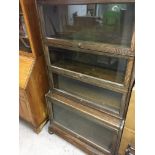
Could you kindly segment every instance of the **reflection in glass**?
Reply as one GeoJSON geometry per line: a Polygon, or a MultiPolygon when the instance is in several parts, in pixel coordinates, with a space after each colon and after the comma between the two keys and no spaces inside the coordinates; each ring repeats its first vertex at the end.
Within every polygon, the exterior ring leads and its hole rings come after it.
{"type": "Polygon", "coordinates": [[[64,39],[75,40],[87,41],[100,42],[130,46],[133,28],[134,20],[134,4],[130,3],[131,4],[125,3],[127,4],[103,4],[69,5],[43,5],[43,7],[45,26],[46,34],[48,37],[64,39]]]}
{"type": "Polygon", "coordinates": [[[49,47],[50,56],[51,60],[51,64],[56,66],[70,70],[88,75],[99,78],[114,82],[118,83],[123,84],[124,80],[127,63],[127,59],[121,58],[111,57],[102,55],[98,55],[86,53],[79,52],[62,49],[49,47]]]}
{"type": "Polygon", "coordinates": [[[90,117],[83,116],[83,114],[77,111],[63,105],[55,104],[53,101],[54,105],[53,103],[54,120],[66,128],[78,134],[83,137],[100,146],[110,151],[112,151],[113,141],[114,139],[116,142],[116,136],[114,132],[109,129],[105,128],[102,124],[97,122],[97,120],[93,119],[90,117]]]}
{"type": "Polygon", "coordinates": [[[21,5],[19,8],[20,8],[19,11],[19,50],[26,52],[31,52],[30,42],[29,41],[26,29],[26,26],[24,21],[24,17],[23,13],[21,9],[21,5]]]}
{"type": "Polygon", "coordinates": [[[22,51],[31,53],[31,49],[29,39],[27,38],[20,38],[19,41],[19,49],[22,51]]]}
{"type": "Polygon", "coordinates": [[[121,100],[122,96],[122,94],[118,93],[102,88],[98,87],[79,81],[63,76],[54,74],[54,82],[55,88],[65,91],[68,93],[75,95],[81,99],[86,99],[84,100],[90,101],[94,103],[96,107],[100,108],[98,109],[105,108],[111,110],[112,110],[117,113],[119,113],[120,109],[121,100]]]}

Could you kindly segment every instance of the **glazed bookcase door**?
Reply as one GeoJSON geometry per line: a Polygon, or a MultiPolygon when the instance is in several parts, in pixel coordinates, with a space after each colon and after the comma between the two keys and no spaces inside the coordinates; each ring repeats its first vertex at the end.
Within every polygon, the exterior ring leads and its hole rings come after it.
{"type": "Polygon", "coordinates": [[[59,48],[51,47],[51,46],[47,49],[49,64],[49,68],[53,71],[60,72],[66,75],[71,76],[78,79],[82,81],[88,82],[92,84],[101,85],[109,87],[112,87],[113,89],[117,89],[121,92],[124,92],[124,88],[128,88],[127,87],[130,81],[130,75],[132,71],[133,62],[133,58],[123,57],[119,57],[115,56],[107,55],[103,53],[101,54],[95,53],[90,53],[78,51],[68,50],[59,48]]]}
{"type": "Polygon", "coordinates": [[[52,1],[48,0],[44,1],[40,0],[38,4],[39,12],[41,20],[42,31],[44,36],[44,43],[61,47],[66,48],[71,48],[76,49],[76,48],[88,50],[93,50],[103,52],[133,56],[134,54],[134,4],[132,0],[124,0],[118,1],[116,0],[108,2],[104,0],[92,1],[85,0],[83,1],[76,1],[78,0],[72,1],[52,1]]]}
{"type": "MultiPolygon", "coordinates": [[[[41,12],[42,20],[42,24],[44,31],[45,38],[49,38],[61,40],[77,41],[83,43],[87,42],[111,44],[112,45],[119,45],[123,47],[131,47],[134,23],[134,3],[123,3],[123,0],[120,3],[115,1],[115,3],[108,3],[103,0],[97,1],[61,1],[63,2],[55,1],[40,1],[41,12]]],[[[127,2],[132,2],[131,0],[127,2]]]]}
{"type": "Polygon", "coordinates": [[[130,81],[130,75],[132,71],[134,59],[133,60],[134,52],[134,5],[133,1],[122,0],[121,3],[116,3],[116,1],[111,1],[111,3],[106,3],[108,2],[103,0],[93,1],[64,1],[52,1],[48,0],[44,1],[40,0],[38,4],[40,18],[43,35],[43,41],[45,45],[45,53],[47,64],[51,65],[53,62],[53,58],[51,62],[51,52],[55,56],[61,54],[61,56],[67,55],[66,56],[66,60],[63,56],[63,61],[57,62],[59,61],[54,60],[57,64],[53,64],[53,69],[62,71],[60,68],[67,67],[63,69],[69,69],[73,71],[83,71],[82,75],[88,73],[88,75],[105,80],[104,85],[108,84],[106,85],[117,87],[123,91],[126,87],[126,92],[130,81]],[[83,55],[82,62],[76,59],[72,60],[71,55],[83,55]],[[93,63],[92,57],[97,58],[95,62],[97,66],[88,62],[88,58],[93,63]],[[89,75],[88,71],[93,74],[94,75],[89,75]],[[113,64],[116,68],[111,68],[113,64]],[[89,69],[92,66],[93,71],[89,69]],[[100,63],[104,63],[104,67],[100,63]],[[83,68],[86,70],[85,71],[80,69],[83,68]],[[66,68],[70,66],[73,68],[66,68]],[[71,60],[72,64],[69,64],[71,60]],[[68,52],[69,57],[67,57],[68,52]],[[101,74],[104,72],[106,74],[101,74]]]}
{"type": "Polygon", "coordinates": [[[107,89],[96,86],[77,80],[73,79],[74,78],[69,77],[59,74],[50,73],[50,79],[53,79],[53,87],[55,88],[52,90],[56,92],[74,100],[78,100],[79,101],[83,104],[104,112],[115,115],[122,118],[123,116],[123,112],[125,107],[125,103],[126,93],[121,93],[117,92],[107,89]]]}
{"type": "Polygon", "coordinates": [[[111,126],[110,124],[106,124],[105,122],[95,118],[93,115],[86,111],[77,110],[76,107],[65,105],[65,102],[53,97],[54,98],[48,98],[48,105],[50,101],[52,105],[53,114],[52,123],[53,128],[56,125],[72,134],[72,133],[82,141],[89,144],[89,145],[98,149],[101,151],[105,152],[106,154],[113,155],[117,146],[117,144],[119,140],[119,135],[118,137],[119,131],[119,127],[121,126],[121,122],[118,122],[118,124],[114,124],[118,127],[111,126]]]}

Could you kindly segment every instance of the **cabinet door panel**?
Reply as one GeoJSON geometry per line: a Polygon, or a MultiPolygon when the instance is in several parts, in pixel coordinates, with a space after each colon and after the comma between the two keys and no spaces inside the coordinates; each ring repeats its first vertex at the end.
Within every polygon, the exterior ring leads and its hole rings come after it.
{"type": "Polygon", "coordinates": [[[68,70],[69,70],[83,74],[93,77],[105,80],[111,83],[112,82],[120,85],[124,85],[128,60],[127,58],[120,58],[112,56],[99,55],[74,51],[57,48],[51,47],[49,47],[49,52],[51,64],[53,66],[68,70]]]}
{"type": "Polygon", "coordinates": [[[118,133],[111,128],[109,127],[104,126],[104,124],[98,120],[84,114],[79,111],[72,108],[66,106],[60,103],[56,102],[53,101],[53,119],[54,121],[72,132],[73,132],[78,136],[87,141],[92,145],[94,145],[99,148],[104,150],[109,153],[113,153],[115,149],[117,142],[117,135],[118,133]]]}
{"type": "Polygon", "coordinates": [[[64,4],[59,5],[53,4],[51,0],[51,4],[42,4],[43,24],[44,28],[46,37],[51,38],[74,40],[84,41],[97,42],[113,44],[121,45],[126,47],[130,47],[131,43],[134,23],[134,3],[110,3],[102,4],[98,3],[94,4],[87,4],[62,5],[64,4]]]}
{"type": "Polygon", "coordinates": [[[19,113],[20,117],[24,119],[29,122],[31,122],[30,111],[30,110],[28,106],[28,102],[26,94],[24,90],[20,90],[19,93],[19,113]]]}
{"type": "Polygon", "coordinates": [[[112,91],[102,88],[91,85],[65,76],[57,74],[53,74],[53,76],[54,88],[59,91],[63,93],[61,94],[68,94],[68,96],[72,96],[77,98],[81,101],[85,100],[89,103],[87,105],[98,109],[101,110],[107,110],[116,114],[119,115],[121,108],[121,104],[125,104],[122,101],[123,94],[112,91]]]}

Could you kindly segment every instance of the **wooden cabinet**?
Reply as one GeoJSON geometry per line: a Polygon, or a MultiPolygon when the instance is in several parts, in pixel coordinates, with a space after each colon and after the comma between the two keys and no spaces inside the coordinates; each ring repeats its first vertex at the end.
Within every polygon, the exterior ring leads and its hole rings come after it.
{"type": "Polygon", "coordinates": [[[49,117],[50,121],[49,131],[50,133],[54,132],[85,151],[90,154],[102,154],[117,155],[127,107],[131,89],[134,79],[134,0],[124,0],[121,1],[113,0],[109,3],[105,0],[97,0],[93,1],[89,0],[64,0],[60,1],[50,0],[37,0],[38,14],[42,32],[42,39],[44,47],[44,53],[49,74],[50,90],[48,94],[46,94],[46,100],[48,104],[49,117]]]}
{"type": "Polygon", "coordinates": [[[47,108],[44,95],[47,93],[48,89],[48,82],[45,63],[41,41],[39,28],[39,24],[37,18],[37,14],[35,5],[35,1],[33,0],[32,1],[20,0],[20,11],[19,15],[20,23],[19,49],[20,50],[19,54],[19,112],[20,118],[21,118],[26,121],[31,125],[34,130],[34,131],[38,133],[46,122],[48,117],[47,112],[47,108]]]}
{"type": "Polygon", "coordinates": [[[135,147],[135,88],[133,88],[130,101],[128,109],[127,116],[125,121],[125,125],[123,130],[122,139],[121,137],[121,142],[119,150],[119,154],[122,155],[124,155],[126,150],[129,144],[130,145],[133,147],[135,147]]]}

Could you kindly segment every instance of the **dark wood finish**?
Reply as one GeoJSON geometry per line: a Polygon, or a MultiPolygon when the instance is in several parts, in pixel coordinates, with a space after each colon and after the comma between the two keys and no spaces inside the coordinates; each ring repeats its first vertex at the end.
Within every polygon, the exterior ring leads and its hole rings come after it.
{"type": "Polygon", "coordinates": [[[125,153],[125,151],[128,145],[129,144],[133,146],[135,146],[135,88],[133,88],[132,93],[130,100],[130,102],[128,110],[127,115],[125,122],[125,127],[124,125],[123,133],[120,146],[119,150],[119,154],[122,155],[126,154],[125,153]]]}
{"type": "Polygon", "coordinates": [[[107,155],[107,153],[105,154],[101,151],[98,150],[86,143],[77,138],[75,138],[77,137],[69,132],[66,132],[66,130],[61,128],[61,127],[53,123],[49,126],[49,132],[52,132],[56,134],[69,142],[74,145],[88,154],[93,155],[107,155]]]}
{"type": "MultiPolygon", "coordinates": [[[[104,52],[109,54],[115,54],[119,56],[130,57],[134,56],[134,44],[135,38],[134,33],[133,33],[130,47],[127,47],[119,45],[102,43],[99,43],[87,41],[73,41],[69,40],[52,38],[53,39],[46,37],[46,36],[43,13],[42,6],[42,4],[50,4],[54,5],[69,4],[84,4],[103,3],[133,3],[136,1],[134,0],[94,0],[96,1],[92,0],[60,0],[54,1],[56,0],[36,0],[38,1],[37,6],[38,4],[38,13],[40,17],[40,22],[42,29],[43,39],[43,43],[50,46],[50,45],[62,48],[64,48],[76,50],[78,46],[78,49],[79,47],[81,51],[87,50],[90,52],[104,52]]],[[[133,28],[134,30],[134,27],[133,28]]]]}
{"type": "MultiPolygon", "coordinates": [[[[107,114],[99,112],[99,111],[93,109],[82,105],[77,102],[75,102],[72,100],[67,99],[64,97],[51,92],[46,95],[49,105],[51,100],[51,106],[53,101],[54,103],[59,104],[65,104],[65,105],[77,110],[86,115],[89,117],[93,117],[98,120],[102,121],[105,127],[107,127],[115,132],[118,133],[117,144],[115,140],[113,143],[113,149],[116,148],[117,150],[117,145],[118,145],[120,140],[123,123],[121,120],[111,116],[111,119],[107,114]]],[[[93,144],[75,133],[71,132],[71,131],[64,128],[59,124],[52,119],[52,122],[49,128],[49,132],[50,131],[62,136],[64,138],[68,140],[74,138],[75,142],[72,144],[79,145],[84,142],[86,146],[88,144],[89,148],[91,148],[91,154],[96,149],[97,149],[95,152],[100,150],[102,152],[101,154],[105,152],[105,154],[110,154],[108,155],[114,154],[114,152],[110,152],[101,147],[100,147],[97,145],[93,144]],[[67,137],[65,136],[63,136],[63,134],[67,135],[67,137]],[[59,131],[61,132],[58,132],[59,131]]],[[[86,151],[85,148],[84,151],[86,151]]]]}
{"type": "Polygon", "coordinates": [[[134,87],[135,81],[135,66],[134,64],[132,72],[130,76],[131,76],[130,82],[130,86],[129,84],[126,100],[126,104],[127,103],[124,110],[124,115],[123,117],[125,120],[128,109],[128,107],[130,103],[131,94],[132,92],[132,88],[134,87]]]}
{"type": "Polygon", "coordinates": [[[46,96],[52,103],[52,100],[63,103],[64,104],[67,106],[71,107],[87,115],[89,115],[103,122],[104,122],[104,124],[108,126],[110,125],[110,128],[114,127],[113,128],[116,132],[117,130],[115,129],[119,129],[121,124],[121,120],[116,118],[117,117],[107,115],[107,114],[96,110],[91,108],[87,106],[85,106],[79,103],[64,97],[56,93],[51,93],[51,92],[46,95],[46,96]]]}
{"type": "MultiPolygon", "coordinates": [[[[46,37],[45,33],[44,24],[44,19],[43,15],[42,4],[53,4],[57,5],[66,4],[82,4],[105,3],[134,3],[134,0],[37,0],[38,13],[40,20],[40,24],[42,32],[42,42],[44,46],[44,53],[48,70],[50,82],[51,83],[50,92],[46,96],[46,100],[48,105],[49,117],[50,120],[49,133],[55,133],[71,143],[75,145],[84,151],[89,154],[107,154],[118,155],[118,151],[120,143],[124,121],[129,102],[131,92],[131,88],[133,84],[134,80],[134,74],[135,40],[135,35],[133,30],[131,43],[130,47],[119,45],[112,44],[100,43],[89,41],[82,41],[62,39],[50,38],[46,37]],[[69,66],[73,64],[68,64],[68,68],[63,68],[60,64],[52,63],[50,58],[48,46],[49,46],[75,51],[100,55],[110,56],[120,58],[125,58],[129,60],[127,66],[124,81],[123,83],[119,83],[115,81],[109,80],[110,81],[100,78],[96,78],[93,74],[92,76],[81,73],[79,70],[73,71],[71,66],[69,66]],[[103,122],[104,125],[117,132],[117,142],[114,142],[113,147],[117,148],[112,152],[105,151],[105,150],[89,143],[87,139],[83,139],[78,135],[70,131],[63,127],[54,120],[54,113],[53,108],[54,104],[62,104],[71,108],[80,112],[89,117],[92,117],[103,122]],[[91,107],[83,98],[80,99],[73,95],[63,91],[59,90],[54,87],[55,83],[53,77],[54,73],[69,77],[74,79],[80,81],[103,88],[105,88],[117,92],[124,94],[121,101],[120,115],[101,109],[97,109],[92,103],[91,107]]],[[[92,18],[92,23],[95,22],[92,18]]]]}
{"type": "Polygon", "coordinates": [[[46,63],[49,67],[51,64],[50,57],[49,53],[48,46],[45,45],[44,48],[44,53],[46,61],[46,63]]]}
{"type": "Polygon", "coordinates": [[[110,89],[111,90],[115,90],[113,91],[124,93],[128,91],[126,87],[126,89],[124,89],[122,84],[120,84],[108,81],[103,79],[95,78],[92,76],[91,76],[84,74],[80,73],[65,69],[52,65],[53,66],[50,66],[48,67],[51,72],[52,70],[52,72],[60,74],[71,77],[74,79],[75,79],[88,83],[90,83],[97,86],[110,89]]]}
{"type": "Polygon", "coordinates": [[[129,59],[126,70],[125,78],[124,82],[124,86],[128,88],[130,84],[131,77],[133,70],[134,64],[134,60],[133,59],[129,59]]]}
{"type": "Polygon", "coordinates": [[[43,13],[43,9],[42,5],[40,5],[36,0],[36,5],[38,9],[37,8],[37,12],[39,17],[39,24],[41,28],[42,37],[42,41],[45,37],[45,33],[46,34],[45,30],[44,17],[43,13]]]}
{"type": "Polygon", "coordinates": [[[131,49],[134,53],[135,49],[135,32],[133,32],[131,44],[131,49]]]}
{"type": "MultiPolygon", "coordinates": [[[[58,89],[56,81],[55,84],[53,81],[52,88],[53,92],[55,92],[73,100],[81,102],[81,104],[88,106],[89,106],[100,111],[106,112],[107,113],[111,115],[113,115],[113,113],[116,117],[123,118],[125,112],[125,108],[128,104],[127,105],[126,99],[128,95],[127,95],[128,93],[127,92],[123,92],[117,91],[113,89],[110,89],[108,86],[108,90],[110,90],[118,93],[122,93],[122,98],[120,104],[121,105],[119,113],[115,113],[117,112],[112,110],[113,109],[107,108],[103,108],[102,106],[100,107],[101,106],[96,106],[96,104],[91,101],[87,100],[84,99],[72,94],[62,90],[58,89]]],[[[49,72],[49,76],[52,82],[53,78],[53,74],[52,73],[54,72],[49,72]]],[[[108,101],[110,102],[111,99],[109,97],[108,101]]],[[[106,90],[106,87],[104,86],[101,88],[105,88],[106,90]]],[[[102,85],[98,85],[98,87],[101,87],[101,86],[102,85]]],[[[60,75],[62,74],[58,74],[56,75],[60,75]]],[[[91,85],[93,85],[92,82],[91,85]]],[[[62,75],[64,75],[63,73],[62,75]]],[[[89,85],[89,82],[88,83],[89,85]]]]}
{"type": "MultiPolygon", "coordinates": [[[[51,45],[55,47],[63,48],[76,51],[82,52],[91,53],[99,55],[111,56],[118,57],[122,57],[128,59],[128,62],[125,76],[124,83],[121,84],[114,81],[114,79],[105,80],[105,83],[104,80],[104,76],[102,80],[98,78],[94,80],[89,82],[90,83],[96,81],[97,84],[97,80],[97,79],[101,81],[99,83],[104,83],[103,85],[108,87],[109,84],[109,90],[112,86],[114,90],[117,89],[121,90],[121,92],[125,92],[126,89],[127,91],[130,81],[130,76],[132,72],[134,64],[134,54],[132,51],[128,52],[127,49],[130,50],[130,48],[126,48],[126,50],[123,46],[120,51],[120,45],[103,44],[99,43],[93,43],[93,44],[89,42],[83,44],[76,41],[70,41],[58,39],[46,39],[44,43],[48,45],[51,45]],[[85,45],[83,46],[87,45],[88,43],[88,46],[92,47],[92,49],[88,47],[87,48],[83,48],[82,46],[85,45]],[[109,48],[107,52],[106,50],[106,47],[109,48]],[[80,43],[80,48],[79,46],[80,43]],[[56,45],[55,43],[56,41],[56,45]]],[[[62,73],[67,75],[71,73],[73,71],[71,71],[67,73],[68,69],[64,69],[59,66],[51,65],[48,47],[49,46],[45,46],[45,55],[47,64],[49,65],[53,72],[54,71],[58,71],[62,73]]],[[[79,80],[86,79],[86,78],[87,75],[80,73],[80,75],[74,75],[72,74],[75,78],[75,76],[78,77],[79,80]],[[81,76],[79,77],[77,76],[81,76]]],[[[98,70],[98,74],[104,70],[102,69],[103,70],[98,70]]],[[[90,77],[84,82],[89,81],[90,77]]],[[[71,65],[68,64],[68,67],[71,68],[71,65]]],[[[111,72],[111,74],[110,72],[111,78],[113,73],[111,72]]],[[[80,68],[85,68],[84,66],[80,68]]],[[[75,71],[74,74],[76,74],[75,71]]],[[[134,40],[133,38],[131,39],[134,40]]],[[[133,42],[135,41],[131,41],[133,42]]]]}
{"type": "Polygon", "coordinates": [[[93,78],[101,80],[106,82],[107,83],[111,83],[109,84],[113,83],[117,86],[122,86],[124,85],[123,80],[123,74],[121,74],[121,73],[117,75],[118,79],[116,79],[116,72],[109,69],[110,70],[102,68],[101,68],[94,66],[93,67],[94,70],[92,70],[92,66],[90,65],[86,65],[81,63],[75,62],[70,62],[69,60],[67,61],[60,61],[52,64],[51,67],[55,68],[53,67],[59,68],[63,70],[69,70],[73,72],[79,73],[80,74],[79,77],[80,78],[82,79],[84,76],[94,77],[93,78]]]}
{"type": "Polygon", "coordinates": [[[128,106],[128,102],[126,101],[127,97],[127,94],[129,93],[125,93],[124,95],[123,93],[122,99],[120,104],[121,104],[120,110],[120,114],[119,114],[121,118],[123,118],[125,114],[125,107],[128,106]]]}
{"type": "Polygon", "coordinates": [[[135,2],[135,0],[36,0],[39,2],[45,4],[86,4],[101,3],[124,3],[127,2],[125,3],[135,2]]]}
{"type": "Polygon", "coordinates": [[[92,53],[100,55],[104,55],[106,54],[111,56],[122,57],[132,57],[134,56],[134,52],[129,48],[124,46],[112,44],[101,43],[97,43],[88,41],[72,41],[60,39],[50,38],[46,38],[43,42],[49,46],[53,46],[56,47],[63,48],[71,50],[74,50],[82,52],[92,53]]]}
{"type": "Polygon", "coordinates": [[[126,98],[126,93],[124,93],[122,97],[121,101],[120,105],[121,104],[120,112],[118,113],[114,110],[113,110],[110,108],[105,107],[101,106],[95,106],[97,105],[93,102],[88,100],[82,99],[79,97],[75,95],[73,95],[64,91],[54,88],[53,87],[53,92],[54,92],[61,95],[65,96],[65,97],[75,101],[75,102],[79,102],[84,105],[87,106],[88,106],[99,111],[106,113],[113,116],[121,119],[123,116],[124,112],[125,104],[124,105],[126,98]]]}
{"type": "Polygon", "coordinates": [[[52,105],[51,103],[46,96],[47,96],[47,94],[45,95],[46,99],[45,97],[47,105],[48,110],[47,108],[48,112],[48,116],[50,123],[50,125],[53,121],[53,116],[54,118],[52,105]]]}

